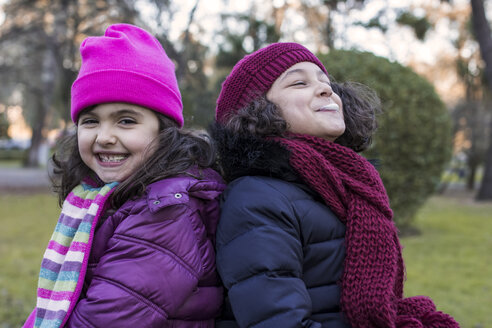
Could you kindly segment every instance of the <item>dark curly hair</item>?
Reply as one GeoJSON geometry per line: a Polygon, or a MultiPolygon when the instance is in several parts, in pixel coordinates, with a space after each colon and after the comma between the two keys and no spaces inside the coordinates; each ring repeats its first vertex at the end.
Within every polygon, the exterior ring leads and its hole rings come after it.
{"type": "MultiPolygon", "coordinates": [[[[377,128],[376,115],[380,112],[381,104],[377,94],[370,88],[362,84],[354,82],[348,82],[342,83],[332,82],[331,85],[334,92],[339,95],[343,103],[344,119],[346,127],[345,132],[335,140],[336,143],[350,148],[357,152],[361,152],[368,148],[372,141],[372,136],[377,128]]],[[[234,114],[229,116],[227,120],[224,124],[224,128],[234,133],[243,134],[247,134],[259,137],[266,137],[279,136],[284,137],[288,129],[288,124],[282,116],[278,107],[263,95],[251,102],[246,106],[240,109],[234,114]]]]}
{"type": "MultiPolygon", "coordinates": [[[[143,194],[147,185],[159,180],[169,177],[184,174],[193,166],[200,168],[211,167],[215,165],[215,148],[207,134],[190,130],[180,129],[174,121],[159,113],[155,113],[159,122],[159,135],[147,149],[156,149],[146,160],[139,169],[117,186],[111,197],[111,207],[116,210],[127,200],[143,194]],[[157,148],[153,147],[153,143],[157,143],[157,148]]],[[[89,177],[100,184],[104,184],[90,168],[85,164],[80,156],[76,131],[61,140],[58,146],[57,151],[51,158],[52,170],[50,176],[54,190],[58,195],[59,205],[61,206],[64,200],[73,188],[79,184],[85,178],[89,177]]]]}

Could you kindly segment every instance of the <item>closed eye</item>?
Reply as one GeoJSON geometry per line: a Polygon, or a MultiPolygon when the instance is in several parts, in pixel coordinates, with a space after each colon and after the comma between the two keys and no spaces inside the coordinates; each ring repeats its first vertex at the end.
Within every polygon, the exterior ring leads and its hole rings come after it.
{"type": "Polygon", "coordinates": [[[293,86],[300,86],[305,85],[307,84],[303,81],[295,81],[295,82],[290,85],[293,86]]]}

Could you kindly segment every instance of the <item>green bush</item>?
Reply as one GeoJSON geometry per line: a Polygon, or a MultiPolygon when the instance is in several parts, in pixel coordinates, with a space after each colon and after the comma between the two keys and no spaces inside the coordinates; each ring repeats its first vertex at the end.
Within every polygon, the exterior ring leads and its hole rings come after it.
{"type": "Polygon", "coordinates": [[[366,52],[334,50],[328,54],[319,56],[330,74],[337,81],[355,81],[365,84],[375,90],[381,99],[383,112],[378,119],[379,128],[375,136],[373,146],[363,154],[369,158],[378,158],[381,162],[380,173],[388,193],[397,224],[401,230],[409,226],[417,210],[435,190],[444,167],[451,155],[451,121],[445,106],[436,93],[432,85],[409,68],[366,52]]]}
{"type": "Polygon", "coordinates": [[[18,149],[10,149],[8,150],[4,149],[0,149],[0,160],[21,160],[25,158],[26,154],[26,150],[18,149]]]}

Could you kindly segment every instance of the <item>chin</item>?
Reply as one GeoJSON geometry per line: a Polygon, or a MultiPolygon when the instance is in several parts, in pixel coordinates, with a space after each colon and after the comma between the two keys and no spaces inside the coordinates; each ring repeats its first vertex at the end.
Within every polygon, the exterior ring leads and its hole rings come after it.
{"type": "Polygon", "coordinates": [[[114,182],[118,182],[119,183],[125,179],[118,177],[105,177],[100,179],[106,184],[114,182]]]}
{"type": "Polygon", "coordinates": [[[331,141],[334,141],[340,137],[343,133],[341,134],[334,134],[330,135],[322,136],[323,139],[331,141]]]}

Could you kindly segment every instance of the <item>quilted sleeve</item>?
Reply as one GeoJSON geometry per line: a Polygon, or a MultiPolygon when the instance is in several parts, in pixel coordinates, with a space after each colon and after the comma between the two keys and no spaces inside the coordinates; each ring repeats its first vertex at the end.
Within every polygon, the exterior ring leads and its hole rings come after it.
{"type": "Polygon", "coordinates": [[[179,308],[196,289],[202,264],[196,235],[191,217],[199,215],[185,204],[176,204],[151,213],[146,206],[130,211],[116,228],[113,236],[109,239],[105,252],[98,263],[91,283],[87,290],[86,296],[79,301],[70,317],[66,327],[163,327],[179,308]]]}

